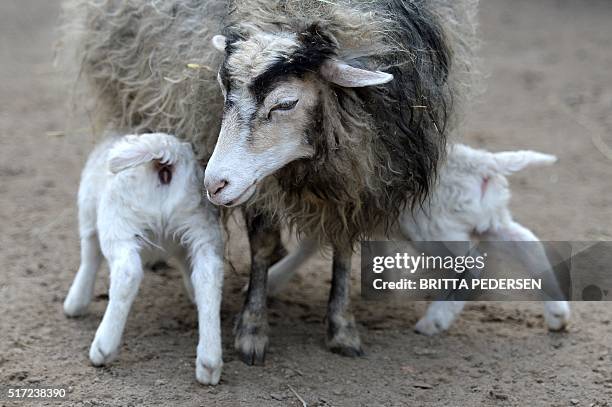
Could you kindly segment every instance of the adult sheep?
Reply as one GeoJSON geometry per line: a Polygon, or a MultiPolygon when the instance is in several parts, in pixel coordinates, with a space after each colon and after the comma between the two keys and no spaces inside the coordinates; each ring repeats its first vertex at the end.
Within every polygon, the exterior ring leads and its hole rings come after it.
{"type": "Polygon", "coordinates": [[[213,45],[225,54],[218,76],[225,100],[220,136],[205,172],[205,185],[211,202],[232,207],[248,202],[249,210],[256,213],[250,225],[250,235],[256,251],[245,305],[237,322],[235,346],[246,363],[262,363],[267,345],[266,292],[267,255],[277,246],[274,238],[266,229],[264,219],[277,219],[292,226],[300,234],[317,240],[333,249],[333,271],[327,318],[327,345],[332,351],[351,356],[362,354],[360,339],[349,306],[351,255],[356,242],[390,226],[406,205],[418,205],[426,196],[444,154],[446,137],[453,115],[454,102],[460,99],[470,65],[470,47],[474,32],[475,1],[428,0],[300,1],[239,0],[234,2],[223,33],[213,38],[213,45]]]}

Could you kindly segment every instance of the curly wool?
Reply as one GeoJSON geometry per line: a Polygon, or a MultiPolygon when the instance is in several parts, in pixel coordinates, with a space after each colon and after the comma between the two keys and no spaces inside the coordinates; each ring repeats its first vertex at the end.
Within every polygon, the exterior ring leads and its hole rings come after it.
{"type": "Polygon", "coordinates": [[[222,57],[211,45],[211,37],[220,32],[227,7],[226,2],[214,0],[66,0],[63,8],[64,32],[63,39],[64,57],[69,63],[76,60],[80,75],[87,81],[86,96],[95,98],[94,123],[98,131],[109,129],[122,132],[142,133],[154,131],[171,133],[192,142],[200,158],[205,160],[210,156],[218,135],[223,99],[215,76],[222,57]]]}

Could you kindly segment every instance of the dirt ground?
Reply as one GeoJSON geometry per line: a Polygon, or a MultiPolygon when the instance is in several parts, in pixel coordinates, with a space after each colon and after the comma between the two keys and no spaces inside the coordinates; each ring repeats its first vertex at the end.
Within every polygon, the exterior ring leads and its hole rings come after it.
{"type": "MultiPolygon", "coordinates": [[[[324,346],[324,317],[331,262],[324,259],[313,260],[286,293],[270,304],[271,341],[266,367],[249,367],[240,362],[232,347],[231,323],[242,302],[239,290],[246,278],[245,238],[237,227],[229,245],[234,269],[227,269],[223,310],[224,369],[220,386],[203,387],[194,380],[194,364],[197,336],[195,311],[184,294],[177,270],[148,271],[129,320],[120,357],[110,368],[93,368],[88,361],[88,349],[106,304],[107,272],[100,273],[95,299],[89,316],[69,321],[60,307],[79,262],[75,202],[80,169],[93,143],[86,126],[79,135],[66,133],[67,89],[51,62],[59,0],[1,0],[0,11],[0,223],[0,386],[66,386],[70,392],[65,405],[94,406],[160,405],[183,406],[301,406],[289,385],[311,406],[489,405],[494,406],[612,406],[612,309],[608,303],[573,303],[573,321],[567,333],[551,334],[544,328],[541,303],[472,303],[448,333],[431,339],[414,333],[412,328],[427,304],[366,302],[359,298],[355,265],[354,308],[368,356],[352,360],[329,353],[324,346]]],[[[486,0],[482,3],[483,63],[488,89],[469,117],[466,139],[470,144],[494,149],[531,148],[556,154],[561,161],[553,168],[522,173],[513,178],[515,217],[546,240],[612,240],[612,2],[605,0],[486,0]]],[[[11,404],[1,395],[0,404],[11,404]]]]}

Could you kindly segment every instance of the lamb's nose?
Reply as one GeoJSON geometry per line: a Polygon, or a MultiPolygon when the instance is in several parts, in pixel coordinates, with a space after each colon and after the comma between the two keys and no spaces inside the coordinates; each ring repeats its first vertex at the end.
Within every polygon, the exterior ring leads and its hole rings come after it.
{"type": "Polygon", "coordinates": [[[227,180],[223,179],[217,181],[213,181],[205,184],[209,196],[213,197],[214,196],[223,190],[229,183],[227,180]]]}

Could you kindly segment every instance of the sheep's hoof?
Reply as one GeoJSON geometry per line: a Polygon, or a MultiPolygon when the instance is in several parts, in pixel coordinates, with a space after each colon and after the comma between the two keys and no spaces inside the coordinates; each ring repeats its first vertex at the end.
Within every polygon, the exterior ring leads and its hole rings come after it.
{"type": "Polygon", "coordinates": [[[330,351],[337,354],[348,357],[354,357],[363,356],[364,352],[362,348],[359,334],[354,321],[353,317],[346,318],[339,316],[337,316],[329,319],[328,323],[327,346],[330,351]]]}
{"type": "Polygon", "coordinates": [[[346,357],[360,357],[366,355],[361,347],[356,347],[341,345],[332,345],[328,344],[328,347],[331,352],[346,357]]]}
{"type": "Polygon", "coordinates": [[[570,317],[570,311],[569,304],[565,301],[546,301],[545,304],[544,317],[549,331],[562,331],[566,330],[570,317]]]}
{"type": "Polygon", "coordinates": [[[247,365],[264,365],[266,353],[268,346],[268,325],[265,313],[253,313],[245,309],[240,316],[234,329],[235,337],[235,341],[234,346],[239,355],[240,359],[247,365]]]}

